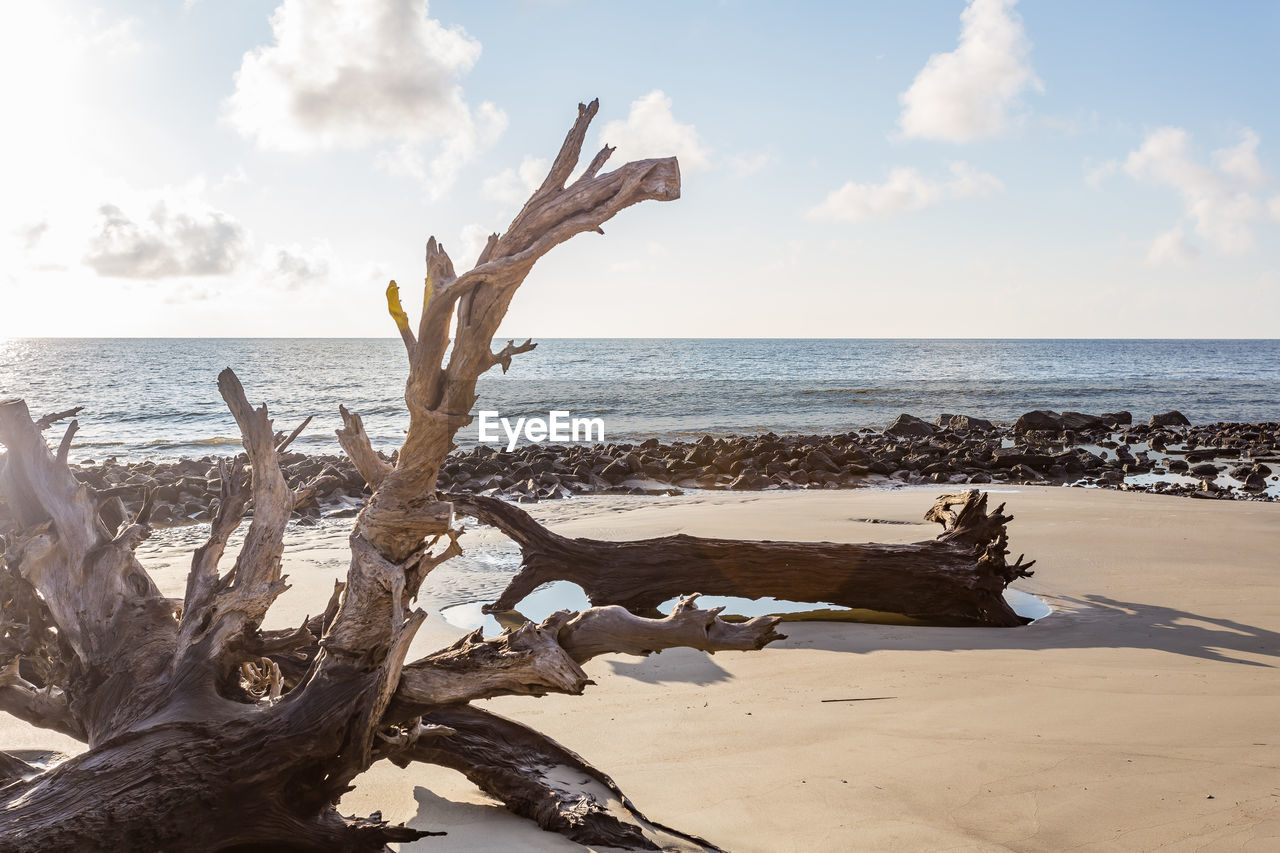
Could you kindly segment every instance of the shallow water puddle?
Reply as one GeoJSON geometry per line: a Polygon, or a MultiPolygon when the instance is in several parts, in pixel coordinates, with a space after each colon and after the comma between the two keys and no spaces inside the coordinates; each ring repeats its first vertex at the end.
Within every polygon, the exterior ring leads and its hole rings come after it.
{"type": "Polygon", "coordinates": [[[1036,621],[1048,616],[1054,611],[1048,603],[1036,596],[1018,589],[1005,588],[1003,596],[1012,609],[1020,616],[1036,621]]]}
{"type": "MultiPolygon", "coordinates": [[[[485,636],[497,636],[506,627],[517,627],[524,619],[539,622],[558,610],[582,610],[591,605],[579,585],[565,581],[557,581],[540,587],[520,602],[519,610],[495,614],[482,613],[483,602],[473,602],[444,608],[440,612],[448,623],[468,632],[482,627],[485,636]]],[[[798,602],[765,597],[757,600],[727,596],[700,596],[697,603],[704,609],[724,607],[723,617],[728,621],[765,615],[781,615],[785,621],[809,620],[870,622],[882,624],[923,624],[902,615],[849,608],[826,603],[798,602]]],[[[1040,598],[1017,589],[1005,589],[1004,598],[1018,615],[1034,620],[1042,619],[1052,613],[1052,608],[1040,598]]],[[[672,598],[658,606],[663,613],[670,613],[677,600],[672,598]]]]}

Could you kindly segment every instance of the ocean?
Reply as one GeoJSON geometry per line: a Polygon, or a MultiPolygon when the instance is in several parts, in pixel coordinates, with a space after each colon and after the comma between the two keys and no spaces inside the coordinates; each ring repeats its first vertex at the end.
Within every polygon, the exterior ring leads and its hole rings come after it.
{"type": "MultiPolygon", "coordinates": [[[[496,369],[480,380],[478,409],[495,410],[505,417],[545,417],[553,409],[604,420],[606,441],[693,439],[707,433],[836,433],[885,426],[903,411],[931,420],[944,411],[1008,421],[1037,408],[1091,412],[1130,410],[1138,420],[1175,408],[1193,421],[1280,421],[1280,340],[1074,340],[546,339],[533,352],[517,357],[508,375],[496,369]]],[[[407,421],[402,394],[407,365],[400,339],[0,339],[0,397],[23,396],[35,414],[84,405],[72,459],[200,457],[238,452],[237,428],[217,393],[216,376],[223,367],[235,368],[254,404],[266,401],[279,429],[291,429],[308,415],[316,416],[294,448],[309,453],[337,453],[338,404],[360,413],[376,447],[389,451],[400,444],[407,421]]],[[[477,443],[477,423],[458,434],[461,447],[477,443]]]]}

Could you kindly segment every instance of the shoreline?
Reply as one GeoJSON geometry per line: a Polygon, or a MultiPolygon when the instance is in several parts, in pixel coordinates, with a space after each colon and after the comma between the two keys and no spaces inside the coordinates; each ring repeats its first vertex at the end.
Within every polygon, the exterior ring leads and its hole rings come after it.
{"type": "MultiPolygon", "coordinates": [[[[1099,416],[1035,411],[1008,425],[969,416],[943,415],[932,423],[904,414],[882,432],[868,429],[836,434],[704,436],[696,441],[558,445],[528,444],[511,451],[483,445],[451,454],[440,470],[439,489],[501,497],[526,504],[584,494],[675,494],[685,490],[747,491],[883,488],[925,484],[944,486],[1043,484],[1145,492],[1200,498],[1267,501],[1280,499],[1280,422],[1189,424],[1176,411],[1155,417],[1147,424],[1133,424],[1127,412],[1099,416]]],[[[137,513],[149,489],[153,496],[152,525],[161,528],[210,520],[221,486],[215,455],[170,462],[85,460],[72,468],[80,479],[105,497],[121,499],[114,510],[123,517],[137,513]]],[[[311,487],[315,498],[298,506],[294,517],[304,522],[354,516],[368,495],[365,485],[346,456],[311,456],[287,451],[281,464],[291,488],[311,487]]]]}

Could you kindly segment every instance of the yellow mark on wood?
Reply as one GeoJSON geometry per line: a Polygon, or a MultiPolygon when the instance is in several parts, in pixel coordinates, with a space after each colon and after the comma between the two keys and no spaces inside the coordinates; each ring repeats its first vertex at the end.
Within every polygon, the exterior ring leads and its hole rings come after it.
{"type": "Polygon", "coordinates": [[[402,331],[408,331],[409,327],[408,318],[400,302],[398,286],[393,279],[388,286],[386,292],[387,303],[389,312],[393,318],[398,328],[402,331]]]}
{"type": "Polygon", "coordinates": [[[424,314],[429,304],[434,292],[434,286],[431,280],[430,272],[428,272],[424,284],[424,295],[423,308],[424,314]]]}

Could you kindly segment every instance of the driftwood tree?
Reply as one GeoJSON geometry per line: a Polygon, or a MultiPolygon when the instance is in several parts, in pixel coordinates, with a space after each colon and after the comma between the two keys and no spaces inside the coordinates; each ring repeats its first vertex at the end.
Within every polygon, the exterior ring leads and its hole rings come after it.
{"type": "Polygon", "coordinates": [[[577,755],[533,730],[468,704],[500,695],[579,694],[590,682],[581,665],[610,651],[642,655],[679,645],[709,651],[758,649],[780,637],[770,616],[730,624],[694,603],[698,592],[830,601],[960,624],[1021,625],[999,594],[1031,564],[1005,563],[1008,518],[976,492],[940,498],[927,517],[944,525],[938,540],[908,546],[730,542],[678,536],[627,544],[572,540],[550,533],[517,508],[484,498],[438,494],[436,476],[458,430],[470,422],[478,376],[535,346],[530,340],[492,351],[492,340],[513,296],[538,259],[572,236],[593,230],[635,202],[678,198],[681,180],[675,158],[631,162],[606,173],[607,145],[571,183],[596,102],[582,107],[547,177],[502,235],[492,235],[473,269],[459,276],[441,245],[428,241],[422,312],[414,332],[393,281],[386,296],[407,352],[409,429],[394,466],[374,452],[358,415],[341,407],[340,443],[374,491],[350,534],[351,565],[322,613],[292,630],[265,630],[262,620],[287,585],[281,571],[282,543],[290,513],[310,492],[287,487],[277,456],[299,431],[284,439],[228,368],[218,378],[219,390],[239,426],[249,462],[222,465],[220,502],[206,543],[195,551],[182,600],[165,597],[133,554],[148,532],[149,500],[130,518],[118,498],[80,485],[66,464],[76,420],[52,451],[42,433],[76,409],[33,420],[23,400],[0,400],[0,494],[11,522],[0,555],[0,710],[87,743],[87,752],[47,770],[0,752],[0,850],[377,850],[430,832],[339,814],[335,805],[354,779],[377,761],[433,763],[458,770],[513,811],[584,844],[632,849],[715,850],[712,844],[645,819],[610,779],[577,755]],[[526,565],[497,604],[509,607],[546,579],[581,583],[595,606],[579,613],[561,612],[490,639],[477,632],[417,661],[405,660],[423,614],[413,603],[431,569],[460,553],[454,509],[497,526],[521,545],[526,565]],[[252,507],[252,520],[232,568],[220,568],[223,552],[252,507]],[[686,592],[668,616],[654,612],[656,603],[686,592]]]}
{"type": "Polygon", "coordinates": [[[51,419],[33,420],[23,400],[0,401],[0,441],[6,449],[0,492],[13,520],[0,567],[4,625],[0,645],[0,710],[86,742],[88,751],[44,772],[7,755],[0,765],[0,850],[373,850],[430,833],[369,818],[342,817],[334,806],[356,777],[378,760],[431,762],[458,769],[513,810],[578,841],[617,847],[715,849],[705,842],[644,820],[605,775],[537,732],[469,705],[469,701],[507,694],[580,693],[590,682],[581,665],[593,656],[613,650],[642,654],[678,645],[707,650],[757,649],[779,637],[769,617],[731,625],[687,599],[666,618],[648,619],[613,606],[559,614],[488,640],[476,632],[421,660],[406,662],[409,645],[424,616],[413,600],[431,568],[460,552],[451,504],[436,496],[436,472],[470,415],[478,376],[533,346],[510,344],[494,353],[490,344],[514,294],[537,260],[561,242],[600,226],[630,204],[679,197],[680,175],[675,158],[643,160],[602,172],[612,149],[606,146],[570,184],[596,103],[580,109],[548,176],[502,235],[492,234],[474,268],[460,276],[434,238],[428,243],[422,313],[414,334],[393,281],[387,297],[408,353],[408,433],[393,468],[373,454],[357,416],[345,411],[340,439],[362,470],[376,471],[378,486],[353,526],[349,572],[323,614],[290,631],[263,630],[263,618],[287,585],[281,573],[282,542],[291,510],[305,495],[288,489],[277,460],[278,446],[265,405],[255,408],[230,369],[220,375],[218,386],[242,433],[250,477],[235,463],[222,470],[222,498],[207,542],[195,552],[182,601],[164,596],[133,553],[148,531],[149,506],[122,520],[117,504],[77,483],[66,463],[73,422],[56,452],[41,435],[51,419]],[[232,568],[219,567],[229,539],[252,504],[252,521],[232,568]]]}
{"type": "Polygon", "coordinates": [[[939,497],[924,519],[942,524],[943,532],[934,540],[910,544],[750,541],[703,538],[681,534],[646,540],[621,542],[566,538],[548,530],[518,507],[488,496],[450,495],[456,510],[497,528],[521,547],[523,566],[496,601],[486,607],[487,612],[512,611],[529,592],[550,581],[570,581],[582,587],[592,605],[620,605],[639,615],[659,615],[658,605],[687,592],[758,599],[764,597],[818,603],[904,615],[930,624],[999,627],[1021,626],[1031,621],[1015,613],[1002,595],[1007,585],[1018,578],[1030,576],[1033,562],[1007,562],[1007,517],[1002,504],[988,514],[986,494],[975,490],[939,497]]]}

